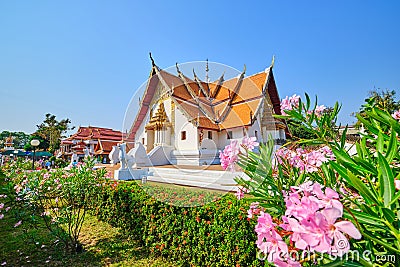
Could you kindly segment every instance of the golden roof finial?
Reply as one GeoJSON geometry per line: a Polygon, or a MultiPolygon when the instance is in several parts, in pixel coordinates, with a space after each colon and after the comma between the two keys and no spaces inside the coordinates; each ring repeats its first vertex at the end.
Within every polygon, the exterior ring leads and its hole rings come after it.
{"type": "Polygon", "coordinates": [[[275,67],[274,66],[275,60],[275,55],[273,55],[271,63],[271,68],[275,67]]]}
{"type": "Polygon", "coordinates": [[[208,57],[206,60],[206,78],[205,76],[206,80],[206,84],[207,83],[211,82],[209,80],[209,70],[208,57]]]}

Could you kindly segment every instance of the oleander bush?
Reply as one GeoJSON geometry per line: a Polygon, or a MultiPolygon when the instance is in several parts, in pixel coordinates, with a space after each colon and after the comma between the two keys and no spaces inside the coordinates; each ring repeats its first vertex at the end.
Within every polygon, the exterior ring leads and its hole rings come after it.
{"type": "MultiPolygon", "coordinates": [[[[71,167],[64,169],[53,169],[49,170],[45,169],[31,170],[31,162],[23,160],[13,161],[8,162],[4,165],[0,174],[0,219],[8,217],[15,222],[14,228],[18,227],[23,229],[27,233],[39,228],[46,228],[49,234],[57,238],[58,242],[64,245],[65,250],[71,252],[82,252],[83,248],[78,239],[87,211],[92,208],[89,204],[93,203],[89,199],[99,187],[105,176],[105,170],[93,170],[94,162],[92,159],[88,158],[85,162],[76,167],[71,167]]],[[[28,236],[26,238],[35,242],[35,236],[28,236]]]]}
{"type": "MultiPolygon", "coordinates": [[[[343,266],[399,266],[400,262],[400,134],[400,110],[392,114],[372,103],[366,103],[364,116],[357,115],[365,129],[360,135],[360,140],[352,144],[346,142],[346,128],[341,136],[338,133],[336,123],[340,108],[337,102],[332,111],[327,112],[324,106],[311,105],[310,99],[306,94],[306,101],[302,102],[299,96],[286,97],[281,103],[282,115],[276,118],[284,119],[303,127],[313,134],[312,138],[297,139],[274,152],[272,141],[260,146],[258,153],[253,153],[244,140],[239,146],[237,142],[232,142],[221,154],[222,165],[231,169],[239,165],[251,180],[238,178],[237,182],[242,186],[237,193],[238,198],[243,198],[244,191],[253,197],[243,199],[250,204],[249,215],[257,223],[254,229],[257,234],[256,242],[259,250],[271,265],[280,266],[312,266],[316,265],[343,266]],[[351,146],[355,148],[356,152],[351,150],[351,146]]],[[[259,145],[253,141],[252,147],[259,145]]]]}

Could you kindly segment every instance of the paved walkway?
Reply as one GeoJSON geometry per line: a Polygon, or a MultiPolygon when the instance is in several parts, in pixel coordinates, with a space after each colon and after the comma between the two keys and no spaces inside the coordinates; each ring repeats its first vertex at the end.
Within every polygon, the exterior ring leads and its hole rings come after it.
{"type": "Polygon", "coordinates": [[[222,165],[216,164],[218,165],[207,165],[201,166],[183,165],[167,165],[155,166],[153,167],[162,168],[168,168],[183,169],[187,169],[204,170],[222,171],[224,171],[221,166],[222,165]]]}
{"type": "MultiPolygon", "coordinates": [[[[218,165],[193,166],[191,165],[165,165],[155,166],[153,167],[162,168],[169,168],[180,169],[199,170],[205,170],[220,171],[224,171],[221,166],[222,165],[217,164],[218,165]]],[[[98,164],[97,166],[105,167],[107,171],[111,173],[111,176],[113,179],[114,175],[114,170],[116,170],[120,168],[120,164],[119,163],[112,166],[110,165],[112,164],[98,164]]]]}

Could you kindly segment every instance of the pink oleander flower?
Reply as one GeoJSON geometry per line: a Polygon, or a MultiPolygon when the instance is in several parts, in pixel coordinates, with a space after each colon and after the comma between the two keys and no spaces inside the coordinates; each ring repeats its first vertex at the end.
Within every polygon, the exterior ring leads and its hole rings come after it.
{"type": "Polygon", "coordinates": [[[244,137],[242,140],[241,144],[239,144],[238,140],[231,140],[230,144],[225,147],[223,151],[220,151],[219,156],[221,163],[222,168],[225,170],[229,168],[229,170],[234,171],[235,169],[235,165],[239,158],[239,154],[241,153],[245,153],[250,150],[250,151],[254,149],[254,148],[260,144],[257,142],[255,137],[244,137]]]}
{"type": "Polygon", "coordinates": [[[57,184],[61,183],[59,182],[61,181],[57,178],[53,181],[57,184]]]}
{"type": "Polygon", "coordinates": [[[0,219],[3,219],[4,218],[4,214],[0,214],[0,219]]]}
{"type": "Polygon", "coordinates": [[[320,204],[320,208],[335,208],[342,212],[343,212],[343,206],[341,202],[339,201],[339,197],[338,193],[330,188],[329,187],[325,188],[325,193],[322,192],[322,186],[318,183],[314,183],[313,187],[313,191],[314,195],[318,198],[318,203],[320,204]]]}
{"type": "Polygon", "coordinates": [[[257,233],[257,239],[256,244],[260,251],[267,255],[267,261],[272,262],[278,258],[280,258],[282,254],[288,255],[288,246],[279,234],[275,228],[277,224],[273,223],[271,215],[262,211],[261,212],[257,219],[257,224],[255,228],[255,232],[257,233]]]}
{"type": "Polygon", "coordinates": [[[315,114],[317,117],[321,117],[324,112],[326,109],[327,108],[323,105],[319,105],[321,106],[317,106],[315,109],[315,114]]]}
{"type": "Polygon", "coordinates": [[[319,204],[315,199],[308,196],[300,196],[300,194],[296,193],[290,193],[288,197],[285,200],[286,205],[286,209],[285,216],[292,216],[296,218],[301,220],[303,219],[307,220],[312,217],[319,208],[319,204]]]}
{"type": "Polygon", "coordinates": [[[4,207],[4,203],[0,203],[0,209],[3,209],[4,207]]]}
{"type": "Polygon", "coordinates": [[[398,190],[400,190],[400,180],[396,180],[394,181],[395,183],[395,188],[398,190]]]}
{"type": "Polygon", "coordinates": [[[309,150],[301,148],[297,148],[296,150],[290,150],[286,148],[280,148],[275,152],[276,160],[277,158],[277,163],[282,164],[285,160],[293,167],[299,168],[302,172],[304,171],[310,173],[318,171],[322,164],[331,160],[335,160],[335,156],[329,147],[325,146],[317,150],[309,150]]]}
{"type": "Polygon", "coordinates": [[[255,227],[255,231],[258,235],[259,236],[263,237],[273,229],[276,225],[277,224],[273,223],[271,215],[262,211],[261,211],[259,217],[258,215],[257,224],[255,227]]]}
{"type": "Polygon", "coordinates": [[[23,223],[22,222],[21,220],[17,222],[14,226],[14,228],[19,226],[23,223]]]}
{"type": "Polygon", "coordinates": [[[46,172],[43,176],[44,179],[48,179],[50,176],[50,174],[46,172]]]}
{"type": "Polygon", "coordinates": [[[228,169],[228,168],[232,171],[234,171],[234,168],[235,164],[238,160],[238,155],[240,151],[239,147],[238,142],[237,140],[231,140],[231,143],[225,147],[223,151],[220,151],[220,155],[219,156],[221,161],[221,165],[224,170],[228,169]]]}
{"type": "Polygon", "coordinates": [[[14,189],[17,195],[22,189],[23,188],[19,185],[16,185],[15,184],[14,189]]]}
{"type": "Polygon", "coordinates": [[[335,160],[336,158],[332,151],[328,146],[323,146],[325,147],[322,147],[318,150],[325,155],[325,157],[329,159],[330,160],[335,160]]]}
{"type": "Polygon", "coordinates": [[[297,96],[295,93],[294,95],[290,97],[286,96],[286,98],[282,99],[281,104],[281,111],[282,115],[286,115],[285,110],[292,110],[293,108],[297,108],[299,105],[300,100],[300,96],[297,96]]]}
{"type": "Polygon", "coordinates": [[[254,215],[256,215],[260,214],[261,210],[258,205],[259,205],[259,202],[252,202],[250,206],[248,212],[247,210],[248,216],[246,216],[250,219],[254,217],[254,215]]]}
{"type": "Polygon", "coordinates": [[[280,148],[276,150],[275,155],[278,161],[278,163],[282,164],[283,163],[282,159],[288,160],[287,159],[289,158],[290,150],[285,147],[280,147],[280,148]]]}
{"type": "Polygon", "coordinates": [[[398,111],[395,111],[392,115],[393,118],[400,121],[400,110],[396,110],[398,111]]]}
{"type": "Polygon", "coordinates": [[[239,200],[243,198],[244,198],[244,193],[239,187],[238,189],[235,194],[235,195],[237,198],[239,200]]]}
{"type": "Polygon", "coordinates": [[[273,262],[276,260],[281,258],[281,255],[288,255],[288,247],[284,240],[282,238],[275,230],[271,230],[269,236],[265,238],[265,241],[259,239],[256,243],[258,248],[265,254],[269,256],[266,257],[269,262],[273,262]]]}
{"type": "Polygon", "coordinates": [[[303,192],[303,193],[308,195],[309,193],[313,191],[313,183],[312,181],[308,181],[298,186],[292,186],[291,188],[292,190],[296,189],[295,190],[294,192],[299,193],[299,192],[303,192]]]}
{"type": "Polygon", "coordinates": [[[256,147],[260,145],[258,144],[260,143],[256,142],[256,137],[247,137],[247,136],[242,139],[242,145],[246,147],[246,149],[251,151],[256,147]]]}
{"type": "Polygon", "coordinates": [[[238,187],[237,192],[236,191],[235,195],[237,198],[239,200],[243,198],[244,198],[244,193],[248,193],[249,191],[249,190],[243,187],[238,187]]]}
{"type": "Polygon", "coordinates": [[[12,207],[6,207],[5,211],[8,212],[11,208],[12,207]]]}
{"type": "Polygon", "coordinates": [[[311,184],[308,182],[305,184],[291,188],[292,192],[285,197],[286,209],[285,216],[281,217],[284,223],[280,225],[284,230],[293,232],[290,238],[297,249],[324,252],[341,256],[349,250],[349,243],[343,232],[356,239],[362,238],[357,228],[349,221],[341,221],[337,222],[337,219],[341,218],[343,213],[343,206],[339,200],[339,194],[330,188],[325,188],[324,192],[320,184],[314,183],[310,191],[311,184]]]}
{"type": "Polygon", "coordinates": [[[342,217],[342,212],[337,209],[333,208],[327,208],[320,212],[325,216],[325,218],[328,224],[328,234],[333,240],[333,244],[330,251],[334,255],[342,256],[349,251],[350,245],[347,239],[343,233],[345,233],[351,237],[355,239],[361,239],[361,234],[358,229],[354,225],[354,224],[348,221],[343,221],[335,222],[338,218],[342,217]]]}
{"type": "Polygon", "coordinates": [[[50,212],[48,211],[43,211],[45,212],[41,213],[41,216],[49,216],[50,214],[50,212]]]}

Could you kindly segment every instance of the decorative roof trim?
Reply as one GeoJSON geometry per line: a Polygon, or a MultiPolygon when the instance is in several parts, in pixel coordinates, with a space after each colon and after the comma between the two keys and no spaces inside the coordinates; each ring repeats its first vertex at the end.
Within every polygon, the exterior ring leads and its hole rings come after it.
{"type": "Polygon", "coordinates": [[[232,95],[230,95],[230,99],[229,99],[227,104],[224,108],[221,115],[218,119],[218,123],[223,122],[229,113],[231,109],[231,107],[233,100],[237,97],[237,93],[239,90],[242,84],[243,80],[246,70],[246,65],[244,65],[244,68],[238,79],[238,80],[232,93],[232,95]]]}

